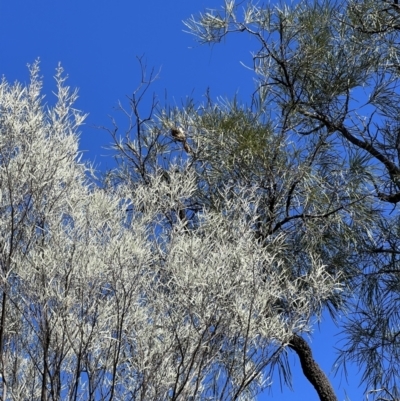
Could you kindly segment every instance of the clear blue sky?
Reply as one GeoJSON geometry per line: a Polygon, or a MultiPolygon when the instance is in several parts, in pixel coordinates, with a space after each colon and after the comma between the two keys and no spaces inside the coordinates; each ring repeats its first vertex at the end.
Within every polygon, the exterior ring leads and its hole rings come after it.
{"type": "MultiPolygon", "coordinates": [[[[247,102],[254,89],[253,74],[239,63],[251,64],[250,50],[256,50],[248,37],[238,35],[229,37],[227,41],[216,46],[199,46],[191,35],[184,33],[183,20],[207,8],[219,8],[223,0],[24,0],[0,0],[0,76],[4,75],[11,82],[17,80],[27,83],[29,76],[26,65],[39,57],[41,61],[41,73],[44,78],[46,99],[50,104],[53,100],[54,76],[56,65],[60,62],[69,76],[68,85],[78,87],[80,97],[75,107],[90,114],[82,130],[81,149],[86,151],[85,157],[101,168],[112,167],[112,158],[103,156],[111,153],[102,148],[110,143],[110,136],[94,126],[110,126],[109,115],[117,116],[113,109],[120,99],[124,103],[140,81],[140,70],[135,56],[145,55],[148,67],[161,68],[160,77],[152,88],[163,104],[166,92],[170,103],[178,105],[189,96],[200,102],[209,86],[213,98],[237,95],[242,102],[247,102]]],[[[321,331],[317,328],[312,344],[315,356],[334,384],[339,400],[345,400],[345,389],[352,401],[362,400],[362,391],[358,388],[359,378],[356,371],[351,372],[348,383],[330,374],[335,355],[334,346],[337,338],[332,335],[338,330],[329,322],[323,322],[321,331]]],[[[286,390],[281,394],[278,377],[275,381],[272,395],[268,393],[259,396],[260,401],[270,399],[283,401],[296,400],[319,401],[315,391],[303,377],[297,360],[293,355],[294,392],[286,390]]]]}

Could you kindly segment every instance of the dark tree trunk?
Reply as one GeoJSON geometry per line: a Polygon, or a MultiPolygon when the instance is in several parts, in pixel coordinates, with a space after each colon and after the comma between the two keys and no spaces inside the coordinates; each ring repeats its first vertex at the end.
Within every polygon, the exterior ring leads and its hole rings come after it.
{"type": "Polygon", "coordinates": [[[300,360],[304,375],[313,386],[317,392],[321,401],[338,401],[331,385],[327,377],[313,358],[311,349],[307,342],[301,337],[295,334],[290,340],[289,347],[296,352],[300,360]]]}

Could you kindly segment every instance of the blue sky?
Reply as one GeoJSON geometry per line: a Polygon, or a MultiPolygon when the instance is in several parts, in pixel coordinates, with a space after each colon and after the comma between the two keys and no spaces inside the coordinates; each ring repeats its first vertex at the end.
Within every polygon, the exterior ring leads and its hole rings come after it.
{"type": "MultiPolygon", "coordinates": [[[[251,65],[250,51],[256,49],[249,38],[238,35],[229,37],[225,42],[215,46],[200,46],[192,36],[182,31],[186,28],[181,21],[208,8],[219,8],[223,0],[62,0],[0,0],[0,75],[4,75],[9,82],[17,81],[28,82],[29,76],[26,65],[40,57],[46,102],[52,103],[53,97],[55,68],[60,61],[69,77],[68,85],[79,88],[79,99],[75,107],[89,114],[81,136],[81,150],[85,151],[85,158],[94,161],[99,168],[104,169],[113,165],[109,150],[103,149],[112,141],[108,134],[96,126],[111,126],[109,116],[119,117],[114,108],[120,100],[124,103],[140,81],[140,69],[136,57],[143,55],[149,68],[161,69],[159,78],[152,88],[163,105],[166,96],[170,105],[179,105],[188,97],[192,97],[199,103],[208,87],[214,100],[218,96],[232,98],[236,93],[240,101],[247,102],[254,89],[252,72],[243,67],[240,62],[251,65]]],[[[350,372],[349,383],[339,376],[335,378],[330,374],[335,355],[334,348],[337,330],[328,318],[316,332],[311,344],[316,358],[334,384],[339,400],[345,400],[344,389],[352,401],[361,400],[363,392],[358,388],[359,378],[354,370],[350,372]]],[[[266,393],[259,396],[260,401],[270,399],[283,401],[296,400],[318,401],[317,394],[304,378],[297,360],[293,355],[291,359],[294,376],[294,392],[286,390],[281,394],[278,377],[276,378],[272,394],[266,393]]]]}

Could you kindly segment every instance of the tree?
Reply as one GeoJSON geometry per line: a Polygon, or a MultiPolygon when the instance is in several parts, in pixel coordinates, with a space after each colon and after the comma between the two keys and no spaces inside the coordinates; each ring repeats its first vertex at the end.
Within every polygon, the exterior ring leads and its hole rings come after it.
{"type": "MultiPolygon", "coordinates": [[[[253,55],[253,69],[259,80],[253,100],[253,108],[266,107],[275,127],[299,144],[310,140],[327,142],[336,150],[338,163],[331,159],[332,167],[342,170],[345,165],[363,185],[359,187],[372,202],[375,213],[365,234],[354,236],[357,259],[349,259],[354,268],[351,279],[357,300],[350,308],[349,320],[344,327],[347,342],[339,359],[344,363],[354,360],[364,371],[363,380],[376,397],[382,396],[394,400],[400,398],[399,381],[398,311],[399,265],[399,217],[397,205],[400,199],[399,174],[399,70],[398,66],[400,13],[396,2],[360,0],[331,2],[323,1],[302,1],[290,6],[259,6],[249,2],[243,11],[235,1],[226,0],[221,11],[213,10],[186,21],[186,27],[203,43],[218,42],[227,35],[235,32],[248,34],[258,43],[259,49],[253,55]]],[[[346,177],[341,185],[346,186],[352,183],[346,177]]]]}
{"type": "MultiPolygon", "coordinates": [[[[167,161],[168,147],[156,143],[165,138],[155,123],[143,124],[136,142],[118,142],[115,146],[127,152],[131,170],[124,164],[97,186],[91,167],[81,162],[78,150],[78,130],[85,117],[72,107],[77,94],[65,86],[61,66],[56,70],[57,104],[46,109],[41,102],[38,62],[31,67],[31,83],[26,87],[17,83],[11,86],[4,78],[0,86],[1,280],[0,366],[1,377],[0,394],[2,400],[126,400],[195,400],[199,399],[250,400],[269,383],[266,367],[281,362],[286,346],[293,344],[293,335],[306,332],[327,303],[334,303],[345,290],[341,274],[324,266],[319,249],[311,246],[298,257],[308,259],[293,273],[290,231],[280,230],[266,234],[258,228],[265,202],[263,188],[245,183],[217,183],[210,208],[203,200],[208,194],[199,185],[207,178],[196,165],[201,163],[167,161]],[[151,158],[153,146],[158,152],[151,158]]],[[[319,207],[325,214],[323,224],[317,223],[323,232],[327,220],[339,227],[347,214],[334,211],[346,200],[339,196],[330,207],[316,194],[311,196],[303,217],[311,222],[306,212],[318,221],[319,207]]],[[[305,187],[319,182],[331,191],[324,176],[306,156],[300,182],[305,187]]],[[[287,144],[276,145],[276,157],[284,158],[287,144]]],[[[286,155],[295,167],[302,159],[295,153],[286,155]]],[[[294,201],[300,194],[295,187],[291,192],[294,201]]],[[[302,219],[285,216],[289,221],[302,219]]]]}

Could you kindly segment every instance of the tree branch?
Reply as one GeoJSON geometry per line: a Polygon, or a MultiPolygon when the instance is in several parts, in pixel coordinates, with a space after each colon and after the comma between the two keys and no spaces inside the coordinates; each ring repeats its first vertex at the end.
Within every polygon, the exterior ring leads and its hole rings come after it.
{"type": "Polygon", "coordinates": [[[301,336],[294,334],[289,343],[289,347],[294,350],[299,357],[304,375],[316,390],[321,401],[337,401],[337,398],[327,377],[313,358],[311,349],[305,340],[301,336]]]}

